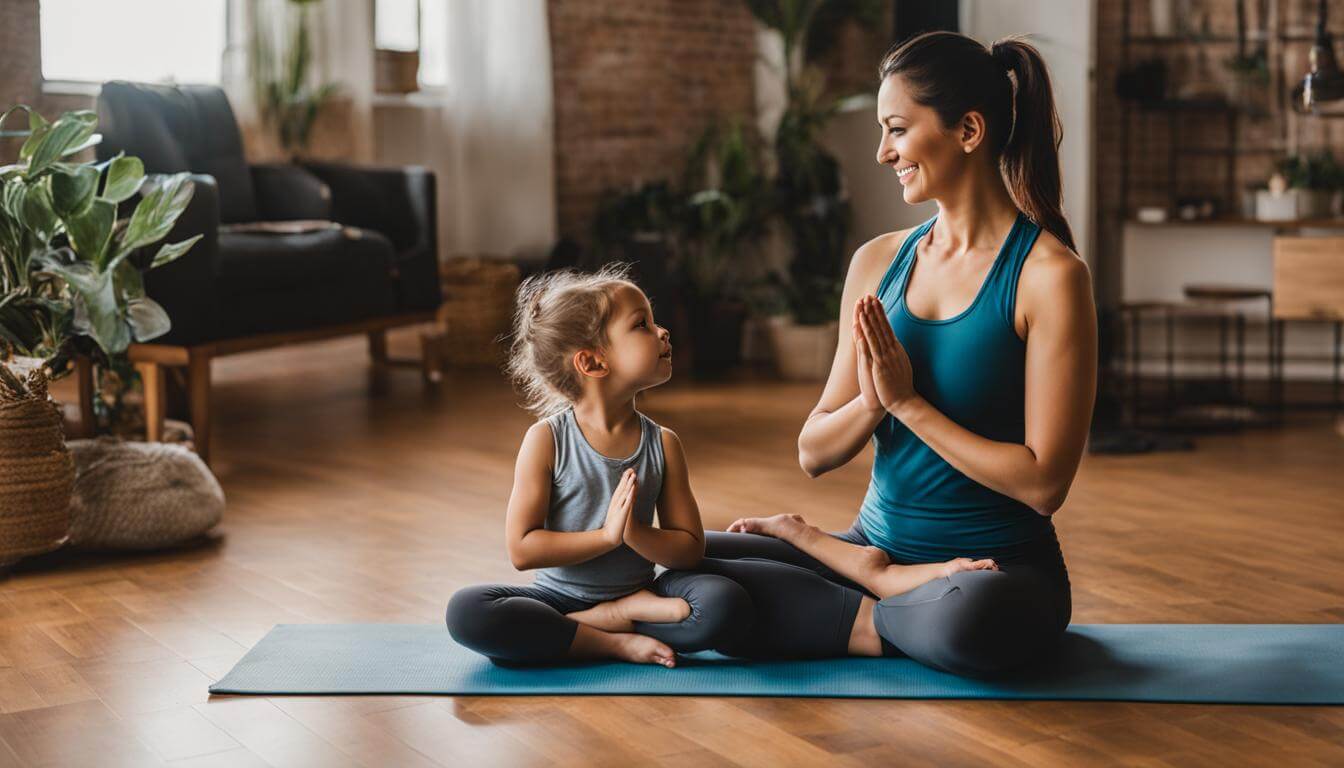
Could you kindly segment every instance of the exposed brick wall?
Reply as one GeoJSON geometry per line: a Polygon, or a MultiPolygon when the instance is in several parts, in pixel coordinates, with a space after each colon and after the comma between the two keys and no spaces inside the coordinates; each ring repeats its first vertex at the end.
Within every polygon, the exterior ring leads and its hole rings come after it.
{"type": "Polygon", "coordinates": [[[687,148],[712,115],[751,115],[754,107],[753,63],[756,53],[754,21],[742,0],[647,0],[637,3],[614,3],[603,0],[553,0],[549,4],[555,108],[555,148],[559,233],[586,241],[592,214],[603,190],[679,174],[687,148]]]}

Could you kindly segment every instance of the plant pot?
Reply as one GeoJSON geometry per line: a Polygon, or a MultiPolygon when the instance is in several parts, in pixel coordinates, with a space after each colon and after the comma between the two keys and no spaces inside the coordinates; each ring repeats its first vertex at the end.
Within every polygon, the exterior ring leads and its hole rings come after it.
{"type": "Polygon", "coordinates": [[[65,443],[62,409],[48,394],[48,380],[39,367],[21,377],[28,390],[17,395],[5,384],[0,384],[0,567],[8,567],[24,557],[51,551],[62,546],[68,538],[71,494],[75,476],[74,464],[65,443]]]}
{"type": "Polygon", "coordinates": [[[801,325],[782,317],[778,322],[772,323],[770,328],[777,369],[781,377],[789,380],[824,381],[829,374],[837,348],[838,336],[838,320],[816,325],[801,325]]]}
{"type": "Polygon", "coordinates": [[[747,314],[745,305],[739,302],[723,301],[713,301],[702,304],[692,304],[687,307],[687,322],[691,339],[691,372],[695,377],[706,378],[722,375],[740,362],[743,325],[747,314]]]}

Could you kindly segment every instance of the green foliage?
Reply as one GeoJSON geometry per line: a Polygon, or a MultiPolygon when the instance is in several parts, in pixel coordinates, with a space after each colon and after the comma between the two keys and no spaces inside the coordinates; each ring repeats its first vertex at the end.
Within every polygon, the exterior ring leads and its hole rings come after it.
{"type": "Polygon", "coordinates": [[[253,33],[249,47],[252,86],[262,119],[275,132],[284,150],[293,158],[307,150],[313,126],[322,109],[340,89],[335,83],[312,85],[309,81],[313,54],[310,29],[312,9],[320,0],[288,0],[278,9],[275,3],[251,3],[253,33]]]}
{"type": "Polygon", "coordinates": [[[825,95],[825,78],[819,69],[807,63],[824,53],[833,42],[838,26],[849,18],[869,25],[878,21],[885,3],[880,0],[745,0],[755,17],[782,37],[787,105],[775,133],[774,148],[777,169],[775,199],[778,214],[789,230],[793,251],[787,278],[776,275],[768,284],[781,292],[797,323],[820,324],[837,317],[844,276],[845,243],[852,216],[844,191],[838,161],[821,146],[821,133],[849,98],[831,99],[825,95]]]}
{"type": "MultiPolygon", "coordinates": [[[[106,359],[123,354],[131,341],[146,341],[169,331],[170,321],[162,308],[144,294],[141,270],[129,260],[138,249],[163,239],[189,202],[194,189],[186,173],[145,177],[141,161],[120,154],[102,163],[73,163],[64,159],[99,142],[95,114],[86,110],[67,112],[52,124],[23,104],[0,113],[0,124],[21,110],[29,116],[28,138],[20,149],[17,163],[0,168],[0,362],[16,355],[41,358],[56,375],[63,373],[72,345],[106,359]],[[128,220],[117,220],[117,205],[142,192],[128,220]]],[[[201,236],[161,247],[148,269],[161,266],[185,254],[201,236]]]]}
{"type": "Polygon", "coordinates": [[[1334,158],[1329,150],[1303,155],[1291,155],[1277,162],[1277,170],[1284,175],[1290,187],[1297,188],[1323,190],[1334,190],[1344,188],[1344,168],[1334,158]]]}

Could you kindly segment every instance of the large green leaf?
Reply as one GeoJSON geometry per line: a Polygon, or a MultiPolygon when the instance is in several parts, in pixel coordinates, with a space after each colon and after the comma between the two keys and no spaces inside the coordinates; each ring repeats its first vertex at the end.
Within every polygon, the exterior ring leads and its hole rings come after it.
{"type": "Polygon", "coordinates": [[[147,297],[141,297],[129,301],[127,318],[135,341],[143,342],[165,334],[171,329],[171,322],[165,310],[157,303],[147,297]]]}
{"type": "Polygon", "coordinates": [[[45,241],[51,238],[55,233],[60,221],[55,212],[49,184],[41,182],[26,186],[19,214],[24,225],[40,239],[45,241]]]}
{"type": "Polygon", "coordinates": [[[50,128],[50,124],[39,114],[35,111],[29,109],[29,127],[30,133],[28,138],[20,149],[18,158],[21,163],[29,160],[47,132],[50,128]]]}
{"type": "Polygon", "coordinates": [[[66,227],[73,247],[82,259],[96,265],[102,266],[115,221],[116,207],[112,202],[97,197],[84,214],[66,219],[66,227]]]}
{"type": "Polygon", "coordinates": [[[32,152],[29,164],[28,174],[30,178],[42,172],[50,164],[72,152],[85,147],[93,136],[97,121],[96,114],[89,110],[80,110],[65,113],[42,134],[32,152]]]}
{"type": "Polygon", "coordinates": [[[55,212],[64,220],[81,215],[92,205],[99,177],[99,171],[91,165],[79,165],[70,170],[59,168],[54,170],[51,176],[52,199],[55,212]]]}
{"type": "Polygon", "coordinates": [[[140,189],[144,176],[143,164],[140,158],[120,156],[111,160],[107,173],[102,196],[115,203],[119,203],[129,198],[140,189]]]}
{"type": "Polygon", "coordinates": [[[62,264],[48,260],[44,264],[45,269],[64,279],[74,293],[74,312],[73,326],[76,330],[88,334],[109,355],[124,352],[130,341],[130,333],[115,296],[110,273],[98,271],[93,264],[84,261],[62,264]]]}
{"type": "Polygon", "coordinates": [[[165,244],[159,249],[150,265],[151,269],[157,268],[172,262],[186,253],[204,235],[198,234],[186,240],[171,244],[165,244]]]}
{"type": "Polygon", "coordinates": [[[184,172],[167,176],[155,175],[147,178],[146,186],[152,188],[138,204],[131,217],[116,254],[120,256],[136,248],[158,241],[168,234],[176,220],[189,203],[195,189],[189,178],[189,174],[184,172]]]}

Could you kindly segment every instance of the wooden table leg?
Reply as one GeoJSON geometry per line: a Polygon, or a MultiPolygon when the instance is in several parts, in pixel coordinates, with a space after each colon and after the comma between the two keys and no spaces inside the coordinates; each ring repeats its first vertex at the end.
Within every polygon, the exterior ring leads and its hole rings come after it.
{"type": "Polygon", "coordinates": [[[210,421],[211,356],[207,352],[191,349],[188,356],[188,384],[190,408],[196,452],[208,466],[211,426],[210,421]]]}
{"type": "Polygon", "coordinates": [[[422,373],[425,381],[434,384],[440,383],[443,378],[443,362],[442,345],[446,337],[445,333],[442,329],[437,328],[424,331],[420,334],[422,358],[422,373]]]}
{"type": "Polygon", "coordinates": [[[94,397],[96,396],[94,384],[93,362],[90,358],[80,355],[75,358],[79,405],[79,424],[77,438],[91,438],[95,436],[96,431],[96,419],[94,411],[94,397]]]}
{"type": "Polygon", "coordinates": [[[159,442],[163,440],[166,399],[164,368],[155,362],[140,361],[134,364],[141,377],[143,387],[146,430],[146,440],[150,442],[159,442]]]}

